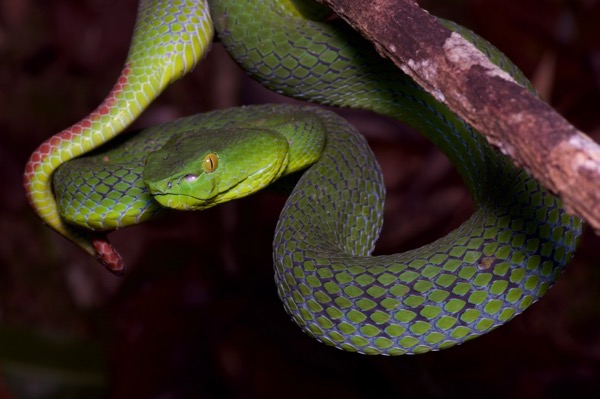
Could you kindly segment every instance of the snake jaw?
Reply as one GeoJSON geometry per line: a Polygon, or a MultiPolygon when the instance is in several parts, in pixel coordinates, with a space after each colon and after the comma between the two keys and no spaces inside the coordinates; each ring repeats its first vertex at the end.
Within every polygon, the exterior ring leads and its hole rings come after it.
{"type": "Polygon", "coordinates": [[[202,184],[192,188],[191,184],[197,181],[202,175],[187,173],[180,176],[159,181],[146,181],[146,185],[154,199],[157,202],[163,207],[179,210],[202,210],[214,206],[214,199],[219,193],[216,183],[213,179],[203,179],[202,184]]]}

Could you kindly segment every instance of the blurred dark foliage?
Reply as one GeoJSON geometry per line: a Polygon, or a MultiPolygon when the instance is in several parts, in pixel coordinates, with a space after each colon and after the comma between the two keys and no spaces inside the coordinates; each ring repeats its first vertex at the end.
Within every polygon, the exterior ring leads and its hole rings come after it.
{"type": "MultiPolygon", "coordinates": [[[[101,348],[106,364],[108,398],[258,398],[343,397],[348,398],[399,397],[496,397],[529,398],[593,397],[600,387],[600,257],[598,236],[587,230],[572,265],[546,297],[510,323],[481,338],[443,352],[395,358],[367,357],[331,349],[305,336],[287,317],[278,299],[272,275],[271,239],[284,196],[263,193],[200,213],[185,213],[114,233],[112,239],[129,264],[129,273],[123,278],[112,277],[84,253],[42,225],[25,202],[20,176],[28,156],[41,141],[80,119],[93,109],[110,89],[126,54],[136,9],[136,0],[0,0],[0,183],[0,324],[42,335],[52,334],[86,340],[101,348]]],[[[424,0],[420,3],[432,12],[468,26],[498,46],[531,77],[545,98],[573,124],[600,140],[600,0],[424,0]]],[[[447,159],[417,134],[395,122],[364,112],[340,111],[368,137],[384,170],[388,191],[384,231],[377,252],[388,253],[405,250],[438,238],[466,219],[473,206],[463,185],[447,159]]],[[[243,104],[288,101],[246,78],[217,43],[208,58],[191,74],[169,88],[136,123],[137,128],[199,112],[243,104]]],[[[17,386],[8,366],[0,364],[0,398],[16,398],[26,391],[32,397],[44,397],[44,388],[17,386]]],[[[0,342],[0,349],[20,342],[0,342]]],[[[23,384],[37,384],[33,378],[23,384]]]]}

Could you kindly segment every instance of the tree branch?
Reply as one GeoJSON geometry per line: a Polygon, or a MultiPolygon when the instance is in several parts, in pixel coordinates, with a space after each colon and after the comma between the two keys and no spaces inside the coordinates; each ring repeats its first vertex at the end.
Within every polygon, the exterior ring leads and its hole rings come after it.
{"type": "Polygon", "coordinates": [[[381,55],[390,59],[427,91],[483,134],[489,142],[513,160],[515,164],[525,168],[545,186],[561,198],[567,211],[584,219],[600,236],[600,146],[570,124],[553,109],[516,82],[507,74],[489,61],[486,56],[459,35],[448,30],[413,0],[373,0],[366,3],[361,0],[318,0],[327,5],[374,44],[381,55]]]}

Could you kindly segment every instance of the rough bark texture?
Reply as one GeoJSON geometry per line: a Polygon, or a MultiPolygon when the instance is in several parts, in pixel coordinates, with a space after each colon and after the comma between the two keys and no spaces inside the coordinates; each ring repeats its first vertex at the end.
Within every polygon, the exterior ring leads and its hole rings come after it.
{"type": "Polygon", "coordinates": [[[505,73],[493,64],[476,48],[456,33],[452,33],[439,24],[436,19],[412,0],[373,0],[366,3],[361,0],[318,0],[326,4],[374,44],[380,53],[391,60],[425,89],[481,132],[489,142],[498,148],[518,165],[528,170],[545,186],[560,197],[569,212],[582,218],[600,234],[600,146],[569,123],[548,105],[516,83],[505,73]]]}

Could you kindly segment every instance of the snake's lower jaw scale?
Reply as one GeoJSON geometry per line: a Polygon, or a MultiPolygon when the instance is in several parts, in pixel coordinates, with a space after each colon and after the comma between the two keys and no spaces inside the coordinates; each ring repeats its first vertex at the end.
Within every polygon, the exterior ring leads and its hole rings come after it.
{"type": "Polygon", "coordinates": [[[125,274],[125,265],[121,256],[107,239],[106,235],[102,234],[92,240],[92,244],[96,252],[96,257],[100,263],[108,269],[112,274],[119,276],[125,274]]]}
{"type": "Polygon", "coordinates": [[[171,196],[163,194],[153,194],[154,199],[161,207],[166,208],[180,210],[184,210],[182,209],[177,207],[172,201],[171,196]]]}

